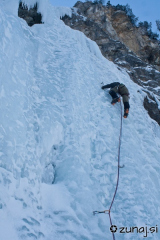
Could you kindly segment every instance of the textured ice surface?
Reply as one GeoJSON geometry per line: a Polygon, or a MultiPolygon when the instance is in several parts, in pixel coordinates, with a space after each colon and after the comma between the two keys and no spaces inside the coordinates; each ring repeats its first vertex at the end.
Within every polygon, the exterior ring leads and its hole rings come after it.
{"type": "MultiPolygon", "coordinates": [[[[160,141],[160,132],[158,124],[150,119],[143,107],[143,96],[137,91],[139,87],[133,83],[125,72],[118,70],[116,66],[102,56],[96,44],[87,38],[83,34],[68,27],[58,18],[66,12],[70,13],[69,9],[51,7],[47,1],[42,11],[45,23],[41,25],[34,25],[31,29],[23,19],[18,18],[13,7],[13,15],[11,6],[17,1],[10,0],[10,8],[6,0],[0,3],[0,24],[1,28],[0,39],[0,159],[0,240],[36,239],[55,240],[107,240],[112,238],[109,228],[110,226],[108,214],[92,216],[92,211],[108,209],[114,193],[117,175],[117,164],[118,142],[120,127],[120,103],[114,106],[110,104],[111,99],[107,91],[101,91],[101,82],[107,83],[118,81],[125,83],[129,89],[131,97],[130,102],[131,107],[128,119],[123,119],[123,133],[121,151],[121,163],[126,167],[120,170],[120,180],[117,195],[111,212],[113,224],[119,227],[125,226],[154,227],[160,223],[160,209],[159,205],[160,193],[159,163],[160,141]]],[[[122,240],[143,239],[144,233],[128,233],[124,234],[116,233],[116,239],[122,240]]],[[[160,233],[148,233],[148,239],[160,240],[160,233]]]]}

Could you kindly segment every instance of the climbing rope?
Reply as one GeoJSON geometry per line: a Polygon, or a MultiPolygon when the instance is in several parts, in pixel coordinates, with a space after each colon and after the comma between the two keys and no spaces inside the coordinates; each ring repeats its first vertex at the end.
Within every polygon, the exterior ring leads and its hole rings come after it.
{"type": "MultiPolygon", "coordinates": [[[[93,212],[94,216],[95,214],[104,213],[108,213],[109,215],[110,223],[111,227],[113,225],[112,223],[111,212],[112,206],[114,202],[118,188],[119,180],[119,168],[121,168],[120,163],[120,155],[121,145],[122,129],[122,118],[123,120],[122,115],[122,104],[120,101],[121,111],[121,119],[120,130],[119,139],[118,154],[118,166],[117,179],[115,191],[110,205],[109,210],[99,211],[95,211],[93,212]]],[[[115,237],[114,232],[112,232],[113,240],[115,240],[115,237]]]]}

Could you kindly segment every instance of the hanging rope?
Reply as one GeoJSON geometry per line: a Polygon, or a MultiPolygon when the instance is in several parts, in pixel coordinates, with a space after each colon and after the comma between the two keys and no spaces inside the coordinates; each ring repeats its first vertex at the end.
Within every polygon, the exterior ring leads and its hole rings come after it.
{"type": "MultiPolygon", "coordinates": [[[[117,175],[117,179],[115,191],[110,205],[109,210],[99,211],[95,211],[93,212],[94,216],[96,214],[103,213],[107,213],[109,214],[110,224],[112,227],[113,223],[112,225],[111,212],[112,206],[114,202],[118,188],[119,180],[119,168],[121,168],[120,163],[120,155],[121,145],[122,129],[122,118],[123,120],[122,115],[122,104],[120,101],[121,111],[121,119],[120,130],[119,139],[118,154],[118,165],[117,169],[118,169],[117,175]]],[[[112,232],[113,240],[115,240],[115,237],[114,232],[112,232]]]]}

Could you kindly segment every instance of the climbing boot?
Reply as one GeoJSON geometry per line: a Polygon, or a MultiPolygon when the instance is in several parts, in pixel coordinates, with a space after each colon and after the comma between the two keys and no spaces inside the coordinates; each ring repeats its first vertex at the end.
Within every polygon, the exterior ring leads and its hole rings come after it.
{"type": "Polygon", "coordinates": [[[127,118],[129,113],[129,109],[125,109],[124,112],[124,116],[122,117],[127,118]]]}
{"type": "Polygon", "coordinates": [[[120,102],[120,97],[116,97],[118,98],[114,98],[111,103],[113,105],[115,105],[115,103],[120,102]]]}

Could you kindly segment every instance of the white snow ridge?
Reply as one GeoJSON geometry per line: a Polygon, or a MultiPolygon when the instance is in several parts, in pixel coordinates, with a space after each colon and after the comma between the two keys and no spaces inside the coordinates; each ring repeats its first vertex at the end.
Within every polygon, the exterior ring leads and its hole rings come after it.
{"type": "MultiPolygon", "coordinates": [[[[110,104],[111,99],[107,91],[105,93],[101,88],[101,82],[107,83],[118,81],[126,84],[130,92],[130,113],[128,118],[123,120],[123,131],[121,149],[121,163],[126,166],[120,170],[120,178],[118,190],[111,212],[113,224],[119,228],[115,236],[116,240],[137,240],[142,239],[147,235],[146,239],[160,240],[160,207],[159,203],[160,195],[160,165],[159,161],[160,143],[160,130],[158,124],[150,119],[143,107],[143,96],[137,91],[140,87],[133,83],[125,71],[119,71],[116,66],[102,56],[98,47],[94,42],[85,37],[83,33],[70,29],[60,20],[60,16],[66,13],[70,14],[70,9],[53,7],[46,1],[40,1],[39,8],[42,12],[44,24],[40,24],[29,27],[25,21],[17,16],[18,0],[2,0],[0,4],[0,118],[0,240],[111,240],[112,236],[108,214],[92,215],[94,210],[102,211],[109,208],[115,190],[117,175],[117,159],[120,125],[120,103],[114,106],[110,104]],[[129,233],[129,229],[136,226],[139,228],[139,232],[135,231],[129,233]],[[120,233],[120,227],[127,227],[128,232],[120,233]],[[143,232],[147,227],[148,233],[143,232]]],[[[32,0],[27,2],[32,5],[32,0]]]]}

